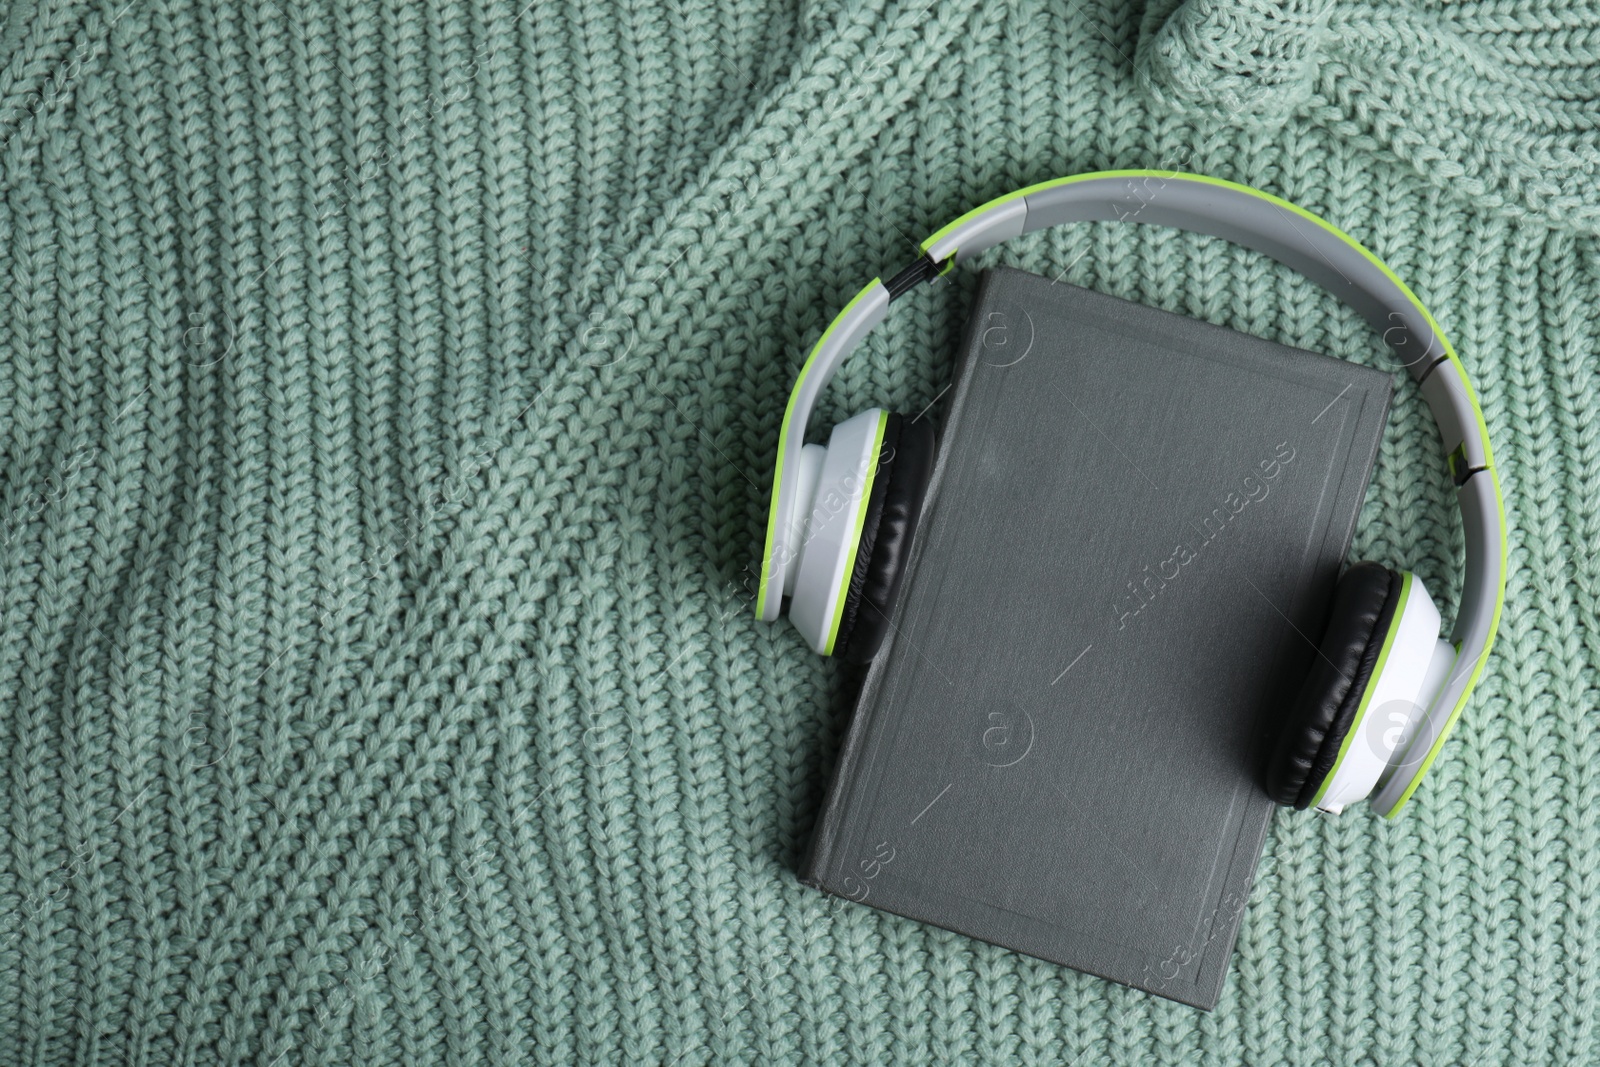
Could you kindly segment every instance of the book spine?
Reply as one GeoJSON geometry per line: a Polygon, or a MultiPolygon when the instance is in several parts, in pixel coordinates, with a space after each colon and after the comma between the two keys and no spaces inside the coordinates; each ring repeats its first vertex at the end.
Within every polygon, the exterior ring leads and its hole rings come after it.
{"type": "MultiPolygon", "coordinates": [[[[835,878],[829,876],[844,832],[861,767],[871,709],[876,705],[880,670],[895,639],[891,631],[869,671],[855,704],[815,826],[806,856],[799,869],[798,877],[803,884],[828,892],[842,895],[846,892],[839,883],[843,876],[835,878]]],[[[916,564],[914,558],[908,569],[907,581],[916,564]]]]}
{"type": "Polygon", "coordinates": [[[850,724],[825,793],[805,856],[799,868],[798,877],[802,884],[828,892],[827,872],[837,844],[842,822],[843,797],[848,793],[855,761],[849,757],[858,733],[859,722],[863,717],[860,702],[852,712],[850,724]]]}
{"type": "MultiPolygon", "coordinates": [[[[889,661],[897,631],[892,627],[863,681],[807,851],[797,873],[802,884],[839,895],[849,895],[841,884],[846,875],[841,872],[837,880],[830,878],[830,868],[835,861],[862,758],[869,712],[879,704],[882,666],[889,661]]],[[[940,432],[940,445],[932,476],[923,504],[923,530],[937,502],[947,462],[945,441],[952,426],[959,422],[979,359],[972,354],[981,346],[982,332],[976,319],[970,322],[954,368],[952,393],[940,432]]],[[[913,543],[902,585],[900,604],[905,604],[907,590],[913,585],[920,567],[924,536],[913,543]]],[[[994,273],[986,270],[980,279],[976,299],[979,305],[985,301],[994,273]]]]}
{"type": "Polygon", "coordinates": [[[828,833],[828,822],[826,808],[819,816],[804,858],[799,868],[798,879],[803,885],[826,891],[821,879],[821,874],[831,856],[833,840],[828,833]]]}

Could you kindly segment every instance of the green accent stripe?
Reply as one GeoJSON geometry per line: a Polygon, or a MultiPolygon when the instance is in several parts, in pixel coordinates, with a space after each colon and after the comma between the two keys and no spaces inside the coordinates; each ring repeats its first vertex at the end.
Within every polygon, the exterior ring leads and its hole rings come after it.
{"type": "MultiPolygon", "coordinates": [[[[1105,178],[1146,173],[1138,171],[1109,171],[1097,172],[1035,184],[991,200],[963,214],[931,235],[921,243],[920,250],[926,255],[932,246],[969,221],[1028,194],[1048,188],[1096,178],[1105,178]]],[[[940,273],[948,272],[954,261],[954,253],[951,253],[950,261],[940,273]]]]}
{"type": "Polygon", "coordinates": [[[880,410],[866,475],[857,506],[848,543],[850,547],[840,586],[838,590],[824,654],[829,655],[833,654],[851,579],[856,565],[864,521],[880,460],[888,413],[880,410]]]}
{"type": "Polygon", "coordinates": [[[1355,716],[1341,744],[1334,762],[1322,784],[1313,797],[1309,806],[1316,807],[1320,805],[1362,724],[1382,673],[1388,661],[1411,592],[1413,577],[1409,571],[1402,575],[1402,590],[1378,658],[1370,675],[1355,716]]]}
{"type": "MultiPolygon", "coordinates": [[[[880,278],[874,277],[835,317],[812,348],[791,389],[781,426],[769,508],[769,516],[762,559],[762,566],[755,612],[757,619],[764,617],[768,588],[772,575],[772,563],[786,450],[785,443],[789,437],[797,400],[803,384],[812,370],[817,355],[839,325],[874,288],[880,285],[880,278]]],[[[793,562],[792,557],[785,565],[793,562]]]]}

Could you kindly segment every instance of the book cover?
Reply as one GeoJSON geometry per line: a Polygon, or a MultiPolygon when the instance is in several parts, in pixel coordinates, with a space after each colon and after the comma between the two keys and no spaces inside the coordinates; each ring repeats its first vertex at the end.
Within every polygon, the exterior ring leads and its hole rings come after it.
{"type": "Polygon", "coordinates": [[[867,672],[800,877],[822,890],[1210,1010],[1220,994],[1273,807],[1260,786],[1279,715],[1303,678],[1323,625],[1379,445],[1393,384],[1387,374],[1006,268],[983,276],[951,397],[923,521],[890,637],[867,672]]]}

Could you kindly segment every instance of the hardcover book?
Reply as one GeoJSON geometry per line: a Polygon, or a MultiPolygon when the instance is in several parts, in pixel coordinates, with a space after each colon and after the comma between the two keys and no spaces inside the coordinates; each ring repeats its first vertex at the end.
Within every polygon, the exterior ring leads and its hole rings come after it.
{"type": "Polygon", "coordinates": [[[1393,385],[1388,374],[1020,272],[997,268],[982,279],[944,426],[933,483],[890,636],[867,672],[800,877],[827,892],[1210,1010],[1219,997],[1273,808],[1260,785],[1278,720],[1313,658],[1378,447],[1393,385]]]}

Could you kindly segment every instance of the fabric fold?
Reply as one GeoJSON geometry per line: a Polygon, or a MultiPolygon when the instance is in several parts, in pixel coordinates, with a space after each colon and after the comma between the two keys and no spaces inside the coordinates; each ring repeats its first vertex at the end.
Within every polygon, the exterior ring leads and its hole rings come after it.
{"type": "Polygon", "coordinates": [[[1356,146],[1401,160],[1423,178],[1463,200],[1515,217],[1542,217],[1553,225],[1591,234],[1600,228],[1600,110],[1600,38],[1592,11],[1576,5],[1509,13],[1495,7],[1381,3],[1358,0],[1190,0],[1178,6],[1158,5],[1147,11],[1135,61],[1139,86],[1156,106],[1203,121],[1270,130],[1299,113],[1356,146]]]}

